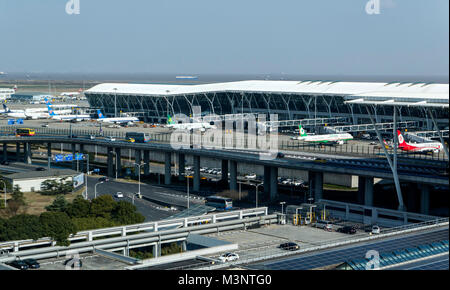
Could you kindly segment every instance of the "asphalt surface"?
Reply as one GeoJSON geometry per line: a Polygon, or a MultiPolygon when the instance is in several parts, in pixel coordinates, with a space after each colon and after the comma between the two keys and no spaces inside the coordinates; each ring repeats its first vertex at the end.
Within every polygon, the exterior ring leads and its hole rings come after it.
{"type": "MultiPolygon", "coordinates": [[[[146,199],[135,198],[134,203],[140,213],[144,215],[147,221],[154,221],[167,218],[183,210],[187,205],[187,200],[186,193],[169,188],[162,187],[155,185],[141,184],[141,193],[146,199]],[[170,204],[174,205],[175,211],[166,205],[170,204]]],[[[130,202],[134,202],[131,197],[135,194],[139,192],[139,183],[117,182],[111,177],[110,181],[97,185],[97,196],[106,195],[110,195],[114,197],[115,200],[125,200],[130,202]],[[122,198],[117,198],[113,196],[119,191],[125,196],[122,198]]],[[[95,186],[98,182],[98,178],[88,177],[88,198],[94,198],[95,192],[95,186]]],[[[193,199],[193,195],[189,202],[192,204],[202,203],[202,200],[193,199]]]]}

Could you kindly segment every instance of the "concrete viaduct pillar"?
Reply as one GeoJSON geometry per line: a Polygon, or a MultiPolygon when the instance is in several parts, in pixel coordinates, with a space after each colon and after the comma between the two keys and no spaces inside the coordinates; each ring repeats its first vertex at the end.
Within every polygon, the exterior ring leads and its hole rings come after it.
{"type": "Polygon", "coordinates": [[[185,179],[185,154],[179,153],[178,156],[178,180],[180,181],[184,181],[185,179]]]}
{"type": "Polygon", "coordinates": [[[228,160],[222,160],[221,163],[221,169],[222,173],[221,178],[222,183],[227,184],[228,184],[228,172],[229,167],[228,160]]]}
{"type": "Polygon", "coordinates": [[[119,147],[115,148],[116,157],[115,164],[116,162],[114,170],[117,170],[117,176],[120,177],[121,177],[122,168],[121,161],[121,148],[117,148],[119,147]]]}
{"type": "Polygon", "coordinates": [[[135,170],[134,174],[136,178],[137,176],[138,178],[141,167],[138,166],[138,164],[140,165],[142,161],[142,155],[141,150],[136,149],[134,150],[135,154],[135,170]]]}
{"type": "Polygon", "coordinates": [[[200,156],[193,156],[194,166],[193,186],[193,191],[199,191],[200,189],[200,156]]]}
{"type": "Polygon", "coordinates": [[[236,161],[232,161],[230,160],[229,168],[230,170],[230,190],[232,191],[236,191],[238,190],[237,181],[237,163],[236,161]]]}
{"type": "Polygon", "coordinates": [[[113,163],[113,157],[114,159],[113,152],[113,148],[111,147],[107,147],[107,176],[112,178],[115,177],[113,163]]]}
{"type": "Polygon", "coordinates": [[[72,169],[75,170],[77,169],[77,161],[75,160],[76,148],[76,144],[74,143],[72,143],[71,146],[73,158],[72,165],[72,169]]]}
{"type": "Polygon", "coordinates": [[[420,194],[420,213],[423,214],[427,215],[429,214],[430,206],[430,189],[429,185],[424,184],[420,184],[419,186],[420,194]]]}
{"type": "MultiPolygon", "coordinates": [[[[80,172],[84,172],[85,170],[85,162],[87,161],[81,160],[79,162],[79,166],[80,172]]],[[[84,144],[79,144],[79,153],[83,154],[84,156],[84,144]]],[[[88,157],[89,156],[85,157],[88,158],[88,157]]]]}
{"type": "Polygon", "coordinates": [[[372,177],[359,176],[358,179],[358,203],[363,204],[367,206],[373,206],[373,194],[374,178],[372,177]]]}
{"type": "Polygon", "coordinates": [[[18,162],[22,159],[20,158],[21,152],[20,153],[21,148],[20,150],[21,145],[18,141],[16,144],[16,161],[18,162]]]}
{"type": "Polygon", "coordinates": [[[171,168],[171,161],[172,157],[170,152],[165,152],[165,163],[164,172],[165,178],[164,176],[165,185],[170,185],[171,183],[171,173],[172,175],[171,168]]]}
{"type": "Polygon", "coordinates": [[[278,192],[278,168],[276,167],[270,167],[270,201],[272,201],[276,199],[278,192]]]}
{"type": "Polygon", "coordinates": [[[321,199],[323,198],[323,172],[310,172],[312,171],[308,172],[309,188],[310,197],[314,198],[314,202],[316,202],[321,199]]]}
{"type": "Polygon", "coordinates": [[[52,155],[52,143],[47,143],[47,157],[50,157],[51,159],[52,155]]]}
{"type": "Polygon", "coordinates": [[[3,143],[3,161],[7,161],[8,159],[8,145],[7,143],[3,143]]]}
{"type": "Polygon", "coordinates": [[[271,182],[270,178],[271,172],[271,168],[268,166],[264,166],[264,173],[263,182],[264,192],[264,196],[269,197],[270,195],[270,188],[271,182]]]}
{"type": "Polygon", "coordinates": [[[31,143],[24,143],[24,162],[27,164],[32,164],[32,156],[31,147],[31,143]]]}

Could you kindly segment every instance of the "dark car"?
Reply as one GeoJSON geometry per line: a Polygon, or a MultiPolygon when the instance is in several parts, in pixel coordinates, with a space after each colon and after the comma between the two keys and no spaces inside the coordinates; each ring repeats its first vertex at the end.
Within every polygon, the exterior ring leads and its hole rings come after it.
{"type": "Polygon", "coordinates": [[[300,246],[297,244],[293,242],[290,242],[286,243],[280,244],[279,248],[285,250],[295,251],[300,249],[300,246]]]}
{"type": "Polygon", "coordinates": [[[1,165],[9,165],[10,164],[9,161],[5,160],[7,161],[3,161],[2,160],[1,165]]]}
{"type": "Polygon", "coordinates": [[[42,167],[39,167],[34,170],[36,171],[45,171],[46,169],[42,167]]]}
{"type": "Polygon", "coordinates": [[[285,157],[284,153],[278,152],[277,154],[277,158],[284,158],[285,157]]]}
{"type": "Polygon", "coordinates": [[[337,231],[341,233],[351,234],[355,234],[357,231],[355,227],[351,226],[345,226],[343,227],[338,229],[337,231]]]}
{"type": "Polygon", "coordinates": [[[30,267],[28,268],[36,269],[40,268],[40,264],[34,259],[26,259],[22,261],[27,264],[30,267]]]}
{"type": "Polygon", "coordinates": [[[82,266],[82,261],[79,259],[77,258],[74,258],[66,260],[63,264],[66,266],[70,266],[72,268],[76,268],[74,267],[81,268],[82,266]]]}
{"type": "Polygon", "coordinates": [[[15,260],[17,261],[14,261],[8,264],[11,266],[18,269],[23,270],[27,270],[29,268],[28,264],[27,264],[23,261],[19,260],[15,260]]]}
{"type": "Polygon", "coordinates": [[[102,177],[97,180],[100,182],[108,182],[109,180],[109,178],[107,177],[102,177]]]}

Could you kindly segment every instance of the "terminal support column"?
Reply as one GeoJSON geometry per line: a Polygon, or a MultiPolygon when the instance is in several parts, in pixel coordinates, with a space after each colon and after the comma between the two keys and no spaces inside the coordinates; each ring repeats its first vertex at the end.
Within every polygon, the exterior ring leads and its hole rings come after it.
{"type": "Polygon", "coordinates": [[[237,163],[236,161],[232,161],[230,160],[229,168],[230,170],[230,190],[232,191],[236,191],[238,190],[237,181],[237,163]]]}
{"type": "Polygon", "coordinates": [[[164,181],[165,179],[165,185],[170,185],[171,183],[171,172],[171,153],[169,152],[165,152],[165,170],[164,172],[165,176],[164,181]]]}
{"type": "Polygon", "coordinates": [[[185,176],[184,178],[185,172],[185,154],[179,153],[178,156],[178,177],[179,181],[181,181],[185,180],[185,176]]]}
{"type": "Polygon", "coordinates": [[[117,176],[120,177],[121,177],[122,168],[121,165],[121,148],[116,147],[115,149],[116,161],[116,166],[115,170],[117,170],[117,176]]]}
{"type": "Polygon", "coordinates": [[[112,178],[115,177],[113,166],[113,149],[112,147],[108,147],[107,150],[107,176],[112,178]]]}
{"type": "Polygon", "coordinates": [[[278,175],[278,168],[276,167],[270,167],[270,201],[276,200],[274,199],[276,198],[278,191],[277,193],[278,179],[277,181],[278,175]]]}
{"type": "Polygon", "coordinates": [[[194,167],[193,186],[193,190],[195,191],[199,191],[200,189],[200,156],[193,156],[194,162],[194,167]]]}
{"type": "Polygon", "coordinates": [[[147,176],[150,174],[150,152],[149,150],[145,150],[143,151],[144,167],[144,175],[147,176]]]}

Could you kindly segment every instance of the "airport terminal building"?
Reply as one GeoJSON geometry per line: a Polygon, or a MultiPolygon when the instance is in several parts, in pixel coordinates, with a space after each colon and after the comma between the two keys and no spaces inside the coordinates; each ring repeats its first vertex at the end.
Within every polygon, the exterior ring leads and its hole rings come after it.
{"type": "Polygon", "coordinates": [[[419,121],[424,128],[432,129],[432,123],[422,105],[426,104],[434,108],[434,113],[439,125],[444,128],[448,126],[449,84],[423,83],[398,83],[319,81],[276,81],[258,80],[194,85],[125,84],[113,83],[100,84],[86,91],[85,95],[92,108],[100,108],[108,115],[113,115],[117,106],[117,112],[131,112],[148,122],[165,122],[168,115],[174,115],[180,113],[192,115],[192,106],[201,106],[203,115],[212,113],[217,115],[247,113],[278,114],[278,120],[287,120],[338,117],[348,117],[351,124],[366,124],[370,122],[365,105],[376,106],[376,118],[377,122],[391,122],[393,114],[392,107],[385,104],[391,103],[399,108],[399,121],[419,121]],[[377,103],[384,104],[377,107],[377,103]]]}

